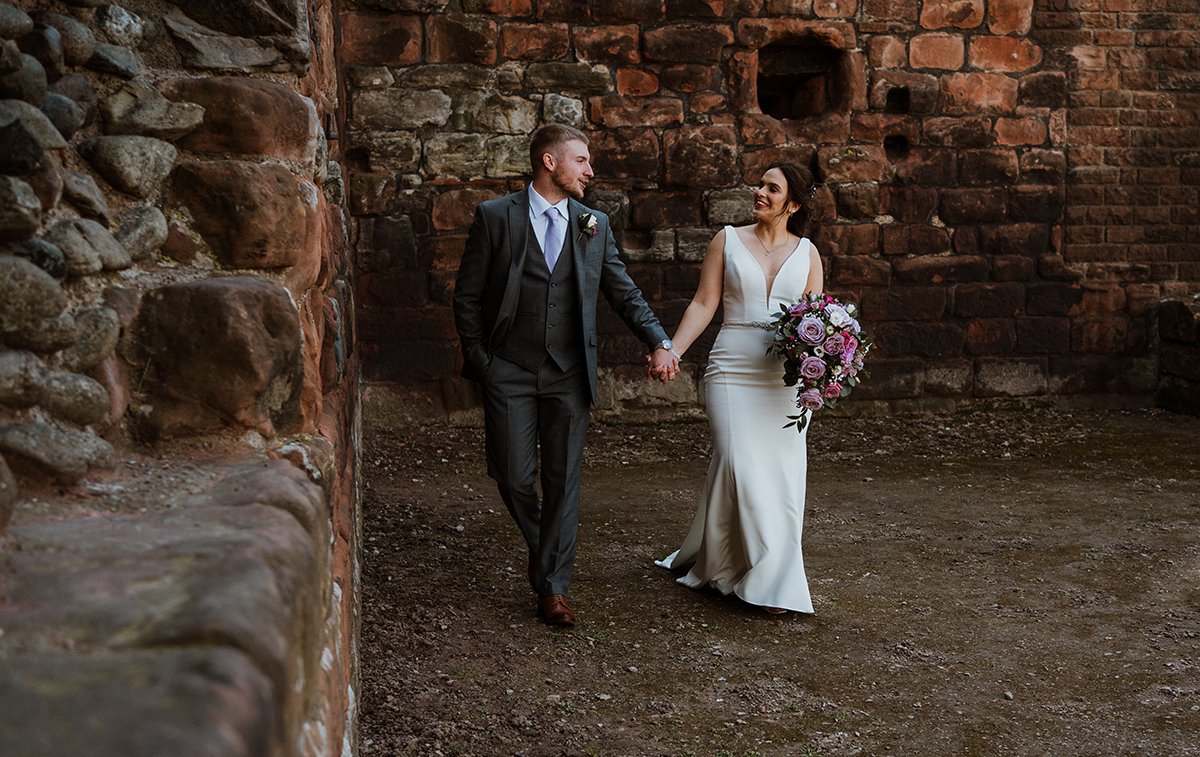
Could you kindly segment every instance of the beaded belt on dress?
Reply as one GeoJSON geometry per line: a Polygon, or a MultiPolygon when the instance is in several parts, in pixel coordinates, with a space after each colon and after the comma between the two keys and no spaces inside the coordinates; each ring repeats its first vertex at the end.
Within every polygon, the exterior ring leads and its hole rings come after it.
{"type": "Polygon", "coordinates": [[[774,328],[773,324],[767,321],[741,321],[725,320],[722,325],[726,326],[756,328],[767,330],[771,330],[774,328]]]}

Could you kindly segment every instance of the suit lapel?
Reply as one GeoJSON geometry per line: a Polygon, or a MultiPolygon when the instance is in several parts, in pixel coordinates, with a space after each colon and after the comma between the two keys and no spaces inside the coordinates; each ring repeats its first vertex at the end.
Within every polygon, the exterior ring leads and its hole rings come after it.
{"type": "Polygon", "coordinates": [[[526,257],[529,227],[529,212],[528,189],[511,194],[512,201],[507,208],[507,222],[510,263],[504,292],[492,333],[493,346],[508,333],[517,304],[523,267],[526,257]]]}
{"type": "Polygon", "coordinates": [[[568,230],[569,240],[578,291],[582,294],[584,289],[585,259],[585,253],[589,238],[581,234],[579,223],[579,217],[585,210],[584,206],[572,198],[568,200],[568,230]]]}

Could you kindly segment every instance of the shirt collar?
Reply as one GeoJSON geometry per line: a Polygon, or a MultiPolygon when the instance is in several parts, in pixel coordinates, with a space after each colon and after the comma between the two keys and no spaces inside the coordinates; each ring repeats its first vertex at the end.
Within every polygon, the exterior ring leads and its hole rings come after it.
{"type": "MultiPolygon", "coordinates": [[[[544,214],[547,208],[551,207],[551,204],[536,191],[531,182],[528,187],[531,216],[536,218],[544,214]]],[[[567,208],[568,198],[564,197],[563,199],[553,205],[559,212],[563,219],[567,219],[567,208]]]]}

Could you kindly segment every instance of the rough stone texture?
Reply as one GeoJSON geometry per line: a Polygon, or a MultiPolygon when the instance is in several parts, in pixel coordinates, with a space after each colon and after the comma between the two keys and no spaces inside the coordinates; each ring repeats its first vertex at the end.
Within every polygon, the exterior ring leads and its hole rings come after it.
{"type": "Polygon", "coordinates": [[[46,377],[46,370],[42,361],[33,353],[15,350],[0,351],[0,404],[22,408],[35,405],[41,395],[46,377]]]}
{"type": "Polygon", "coordinates": [[[24,53],[18,53],[20,67],[11,72],[0,75],[0,97],[17,99],[36,106],[42,102],[47,91],[47,77],[44,67],[35,57],[24,53]]]}
{"type": "Polygon", "coordinates": [[[58,150],[66,147],[66,142],[47,116],[43,113],[38,108],[44,100],[44,93],[37,101],[36,106],[19,100],[6,100],[0,101],[0,128],[15,123],[21,123],[45,150],[58,150]]]}
{"type": "Polygon", "coordinates": [[[103,385],[89,377],[65,371],[52,371],[46,375],[42,393],[38,403],[54,416],[81,425],[88,425],[96,423],[104,419],[109,409],[109,396],[103,385]]]}
{"type": "Polygon", "coordinates": [[[132,261],[128,252],[107,228],[90,219],[75,219],[57,224],[46,235],[47,240],[54,244],[62,251],[67,261],[70,276],[81,276],[105,270],[119,270],[130,267],[132,261]]]}
{"type": "Polygon", "coordinates": [[[66,296],[59,284],[45,272],[28,261],[18,257],[0,256],[0,338],[8,340],[14,335],[32,328],[44,319],[57,317],[67,308],[66,296]]]}
{"type": "Polygon", "coordinates": [[[161,86],[171,100],[194,103],[203,108],[204,118],[200,127],[178,142],[184,149],[204,153],[239,153],[267,155],[308,164],[314,161],[323,136],[313,101],[280,84],[263,80],[234,77],[172,79],[161,86]]]}
{"type": "Polygon", "coordinates": [[[67,97],[54,92],[48,92],[41,106],[41,110],[64,139],[69,141],[84,124],[84,113],[74,101],[67,97]]]}
{"type": "Polygon", "coordinates": [[[138,358],[147,368],[146,390],[153,408],[147,420],[155,434],[176,434],[230,423],[255,428],[268,435],[296,428],[299,424],[300,338],[295,307],[285,289],[262,278],[226,277],[172,285],[151,291],[144,299],[136,326],[140,351],[138,358]]]}
{"type": "Polygon", "coordinates": [[[132,48],[137,48],[143,39],[144,31],[144,23],[139,16],[117,5],[102,5],[99,9],[95,18],[98,30],[108,42],[132,48]]]}
{"type": "Polygon", "coordinates": [[[107,307],[91,307],[78,312],[74,315],[77,331],[76,338],[69,348],[63,350],[60,357],[63,367],[71,371],[82,372],[95,367],[108,357],[116,347],[121,327],[118,315],[115,311],[107,307]]]}
{"type": "Polygon", "coordinates": [[[150,137],[138,136],[103,136],[90,139],[81,146],[81,151],[100,175],[117,188],[139,198],[147,198],[157,191],[162,181],[172,170],[178,152],[170,143],[150,137]]]}
{"type": "Polygon", "coordinates": [[[0,37],[7,39],[18,39],[33,31],[34,27],[33,19],[25,12],[8,4],[0,4],[0,37]]]}
{"type": "Polygon", "coordinates": [[[175,174],[171,194],[173,200],[189,208],[196,220],[196,228],[224,264],[244,268],[274,268],[294,265],[301,261],[311,243],[317,202],[317,190],[311,183],[278,166],[257,164],[239,161],[215,161],[182,166],[175,174]]]}
{"type": "Polygon", "coordinates": [[[165,216],[157,207],[145,205],[131,209],[121,217],[118,229],[115,236],[118,241],[135,261],[147,258],[155,254],[165,242],[168,234],[168,228],[165,216]]]}
{"type": "Polygon", "coordinates": [[[112,468],[115,463],[111,444],[89,433],[37,421],[0,425],[0,451],[11,466],[24,465],[45,473],[64,483],[72,483],[83,477],[91,467],[112,468]]]}
{"type": "Polygon", "coordinates": [[[131,79],[139,75],[142,71],[141,65],[135,53],[127,47],[98,42],[95,45],[91,58],[87,62],[88,67],[101,72],[114,75],[122,78],[131,79]]]}
{"type": "Polygon", "coordinates": [[[130,134],[151,137],[173,142],[196,129],[204,119],[205,108],[191,102],[173,103],[166,99],[154,85],[142,80],[135,80],[129,82],[114,94],[105,99],[100,108],[105,132],[109,134],[130,134]]]}
{"type": "Polygon", "coordinates": [[[111,216],[105,196],[90,175],[76,171],[69,171],[64,182],[64,198],[74,206],[84,216],[93,220],[102,221],[107,225],[111,220],[111,216]]]}
{"type": "Polygon", "coordinates": [[[37,231],[41,224],[42,212],[41,202],[30,185],[19,179],[9,176],[0,176],[0,240],[18,240],[27,238],[37,231]]]}
{"type": "Polygon", "coordinates": [[[34,17],[38,22],[57,29],[61,36],[64,55],[66,63],[75,66],[83,65],[90,59],[93,53],[96,41],[93,33],[88,26],[71,16],[65,14],[44,11],[35,13],[34,17]]]}

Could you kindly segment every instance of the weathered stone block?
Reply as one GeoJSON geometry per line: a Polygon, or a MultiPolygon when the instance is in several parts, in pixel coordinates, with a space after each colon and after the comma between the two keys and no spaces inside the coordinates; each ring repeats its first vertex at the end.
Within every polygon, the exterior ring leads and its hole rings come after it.
{"type": "Polygon", "coordinates": [[[203,124],[178,142],[181,147],[196,152],[215,154],[236,153],[265,155],[307,164],[314,161],[324,136],[313,101],[280,84],[264,80],[241,77],[210,77],[172,80],[161,85],[169,98],[199,104],[204,110],[203,124]]]}
{"type": "Polygon", "coordinates": [[[1049,108],[1061,108],[1066,104],[1068,88],[1065,73],[1058,71],[1043,71],[1025,75],[1021,78],[1019,88],[1019,98],[1022,105],[1030,107],[1049,108]]]}
{"type": "Polygon", "coordinates": [[[975,395],[981,397],[1018,397],[1044,394],[1047,389],[1046,367],[1040,359],[1008,358],[1010,359],[982,359],[977,361],[975,377],[975,395]]]}
{"type": "Polygon", "coordinates": [[[486,176],[498,178],[517,178],[527,176],[530,170],[530,162],[528,146],[529,139],[522,135],[502,135],[487,139],[484,150],[487,157],[486,176]]]}
{"type": "Polygon", "coordinates": [[[988,277],[988,264],[985,258],[978,256],[939,256],[917,257],[898,260],[893,264],[893,274],[898,282],[917,284],[936,284],[975,281],[986,281],[988,277]]]}
{"type": "Polygon", "coordinates": [[[496,63],[497,57],[498,24],[486,16],[455,13],[429,15],[426,19],[425,33],[426,37],[426,61],[438,63],[473,63],[488,65],[496,63]]]}
{"type": "Polygon", "coordinates": [[[451,98],[439,89],[419,90],[403,88],[386,89],[361,91],[354,94],[352,104],[352,122],[357,126],[370,129],[397,130],[417,129],[423,126],[443,126],[451,115],[451,98]]]}
{"type": "Polygon", "coordinates": [[[647,60],[675,63],[681,61],[703,62],[707,61],[720,62],[722,50],[733,42],[734,36],[728,25],[717,23],[676,23],[646,31],[643,36],[643,45],[647,60]]]}
{"type": "Polygon", "coordinates": [[[573,31],[574,44],[578,56],[581,60],[596,63],[621,63],[632,64],[641,61],[639,28],[635,23],[616,26],[576,26],[573,31]]]}
{"type": "Polygon", "coordinates": [[[1019,72],[1026,71],[1038,65],[1042,58],[1042,52],[1040,47],[1026,38],[1009,36],[975,36],[971,39],[969,55],[971,66],[982,71],[1001,72],[1019,72]]]}
{"type": "Polygon", "coordinates": [[[836,286],[888,286],[891,279],[891,265],[885,261],[863,255],[852,255],[836,255],[830,258],[830,270],[828,274],[828,280],[836,286]]]}
{"type": "Polygon", "coordinates": [[[594,97],[589,100],[591,120],[606,127],[643,126],[669,126],[683,123],[684,117],[683,103],[680,99],[665,97],[656,97],[634,98],[613,94],[602,97],[594,97]]]}
{"type": "Polygon", "coordinates": [[[661,158],[659,141],[652,129],[616,128],[588,133],[596,174],[607,179],[630,179],[654,181],[661,175],[661,158]]]}
{"type": "Polygon", "coordinates": [[[1002,74],[982,73],[960,73],[946,75],[942,80],[942,107],[945,112],[968,114],[985,113],[1000,114],[1014,112],[1017,103],[1018,81],[1002,74]]]}
{"type": "Polygon", "coordinates": [[[181,166],[173,178],[172,199],[190,208],[195,220],[195,227],[224,265],[241,268],[273,268],[297,265],[309,255],[318,198],[316,187],[282,167],[237,161],[214,161],[181,166]]]}
{"type": "Polygon", "coordinates": [[[1060,355],[1070,351],[1071,343],[1070,319],[1066,318],[1049,318],[1027,317],[1016,320],[1017,336],[1016,351],[1022,355],[1043,354],[1060,355]]]}
{"type": "Polygon", "coordinates": [[[1002,35],[1014,33],[1023,35],[1031,29],[1034,0],[988,0],[987,7],[987,14],[988,28],[993,34],[1002,35]]]}
{"type": "Polygon", "coordinates": [[[135,136],[101,136],[87,141],[80,147],[81,151],[100,175],[117,188],[139,198],[147,198],[156,192],[162,182],[172,170],[177,154],[175,147],[167,142],[149,137],[135,136]]]}
{"type": "Polygon", "coordinates": [[[538,103],[521,97],[507,96],[497,93],[474,92],[455,96],[456,108],[446,124],[448,131],[482,134],[492,133],[529,135],[536,128],[538,121],[538,103]]]}
{"type": "Polygon", "coordinates": [[[829,182],[882,182],[890,179],[894,171],[881,146],[851,145],[818,148],[818,159],[821,172],[829,182]]]}
{"type": "Polygon", "coordinates": [[[961,68],[965,58],[963,37],[959,35],[934,33],[936,34],[921,34],[913,37],[909,44],[909,60],[912,68],[931,68],[949,70],[957,70],[961,68]]]}
{"type": "MultiPolygon", "coordinates": [[[[676,230],[676,236],[677,258],[682,262],[700,262],[704,259],[708,245],[714,239],[711,229],[701,228],[694,229],[682,228],[676,230]]],[[[681,292],[681,296],[690,296],[694,293],[699,282],[699,275],[697,271],[694,282],[688,276],[688,281],[678,288],[681,292]]]]}
{"type": "Polygon", "coordinates": [[[547,93],[543,99],[542,108],[542,118],[547,123],[556,123],[568,125],[578,128],[582,127],[584,120],[584,105],[581,100],[552,93],[547,93]]]}
{"type": "Polygon", "coordinates": [[[1061,220],[1065,205],[1065,195],[1061,186],[1013,186],[1009,192],[1009,215],[1013,220],[1028,221],[1056,222],[1061,220]]]}
{"type": "Polygon", "coordinates": [[[934,112],[937,106],[939,91],[938,78],[927,74],[892,71],[875,71],[869,93],[869,101],[871,109],[886,112],[924,114],[934,112]]]}
{"type": "Polygon", "coordinates": [[[1050,243],[1050,229],[1048,225],[1027,223],[1015,223],[1001,226],[986,225],[979,227],[979,240],[981,251],[990,256],[1002,256],[1006,255],[1027,256],[1032,260],[1048,251],[1050,243]]]}
{"type": "Polygon", "coordinates": [[[715,125],[696,127],[686,126],[680,129],[664,132],[663,145],[665,157],[665,180],[668,185],[705,188],[729,186],[736,183],[738,170],[736,132],[732,126],[715,125]]]}
{"type": "Polygon", "coordinates": [[[494,191],[482,189],[465,188],[449,190],[438,195],[433,201],[432,220],[434,228],[438,230],[465,229],[471,225],[475,208],[481,203],[499,196],[494,191]]]}
{"type": "Polygon", "coordinates": [[[12,176],[0,176],[0,240],[21,240],[31,236],[41,227],[42,207],[40,199],[29,184],[12,176]]]}
{"type": "Polygon", "coordinates": [[[567,23],[506,23],[501,27],[499,52],[502,58],[512,60],[549,61],[565,58],[570,48],[570,39],[567,23]]]}
{"type": "Polygon", "coordinates": [[[1003,189],[947,189],[942,192],[940,215],[943,221],[950,224],[992,222],[1004,220],[1006,213],[1005,193],[1003,189]]]}
{"type": "Polygon", "coordinates": [[[709,223],[716,225],[743,225],[749,223],[753,220],[753,191],[748,188],[737,188],[713,191],[706,196],[706,210],[709,223]]]}
{"type": "Polygon", "coordinates": [[[1004,355],[1011,352],[1016,342],[1016,335],[1014,323],[1011,319],[988,318],[971,320],[967,323],[965,348],[968,354],[992,356],[1004,355]]]}
{"type": "Polygon", "coordinates": [[[395,66],[420,62],[424,32],[420,17],[415,15],[385,14],[351,11],[341,15],[342,40],[339,52],[342,62],[347,64],[369,66],[395,66]]]}
{"type": "Polygon", "coordinates": [[[63,483],[73,483],[81,478],[93,467],[112,468],[115,464],[112,445],[90,433],[39,421],[29,421],[0,426],[0,450],[10,465],[49,475],[63,483]]]}
{"type": "Polygon", "coordinates": [[[223,277],[170,285],[152,291],[145,295],[135,328],[140,352],[136,358],[147,366],[145,390],[150,396],[153,409],[148,421],[155,433],[168,434],[229,424],[253,427],[268,436],[300,428],[299,398],[302,379],[301,342],[297,311],[287,291],[279,283],[256,277],[223,277]]]}
{"type": "Polygon", "coordinates": [[[486,175],[488,156],[485,151],[485,139],[482,135],[473,133],[438,133],[429,139],[425,148],[425,167],[432,176],[445,176],[466,178],[486,175]]]}
{"type": "Polygon", "coordinates": [[[991,149],[989,150],[965,150],[960,153],[959,165],[961,182],[968,185],[1002,185],[1015,183],[1019,175],[1017,156],[1014,150],[991,149]]]}
{"type": "Polygon", "coordinates": [[[1019,314],[1024,303],[1024,287],[1017,283],[962,283],[955,288],[955,315],[965,318],[1011,318],[1019,314]]]}
{"type": "Polygon", "coordinates": [[[525,85],[534,91],[554,92],[581,95],[597,95],[609,92],[613,89],[611,74],[606,66],[595,66],[585,63],[553,62],[530,64],[525,75],[525,85]]]}
{"type": "Polygon", "coordinates": [[[984,0],[927,0],[922,6],[920,21],[923,28],[930,29],[957,28],[964,29],[974,29],[982,23],[984,16],[984,0]]]}
{"type": "Polygon", "coordinates": [[[890,287],[884,289],[874,288],[865,290],[861,302],[862,316],[872,322],[885,321],[935,321],[941,319],[946,313],[948,299],[946,287],[890,287]]]}
{"type": "MultiPolygon", "coordinates": [[[[155,87],[147,81],[134,80],[127,83],[118,91],[104,100],[100,108],[106,134],[129,134],[147,136],[170,141],[174,141],[197,128],[204,120],[204,107],[190,102],[172,103],[155,87]]],[[[247,128],[253,128],[253,122],[238,124],[247,128]]]]}
{"type": "Polygon", "coordinates": [[[855,400],[884,399],[894,399],[918,396],[923,383],[924,373],[924,361],[907,358],[888,358],[879,356],[871,358],[870,369],[870,377],[853,391],[855,400]]]}

